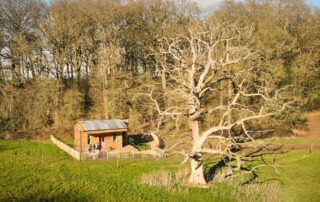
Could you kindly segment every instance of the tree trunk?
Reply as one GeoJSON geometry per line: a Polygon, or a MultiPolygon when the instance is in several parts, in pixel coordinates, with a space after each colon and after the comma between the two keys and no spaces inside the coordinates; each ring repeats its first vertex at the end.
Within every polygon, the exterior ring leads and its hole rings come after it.
{"type": "Polygon", "coordinates": [[[150,147],[151,147],[150,149],[154,151],[157,151],[158,150],[160,141],[159,142],[159,137],[152,132],[150,133],[151,137],[152,135],[153,141],[149,142],[150,147]]]}
{"type": "Polygon", "coordinates": [[[161,73],[161,75],[162,87],[165,92],[166,89],[166,79],[165,70],[162,70],[161,73]]]}
{"type": "MultiPolygon", "coordinates": [[[[224,101],[223,96],[224,96],[223,87],[223,83],[221,80],[220,85],[220,89],[221,89],[219,94],[220,94],[219,102],[220,106],[222,106],[224,101]]],[[[218,116],[222,117],[223,112],[224,111],[220,110],[220,115],[218,116]]]]}
{"type": "Polygon", "coordinates": [[[73,66],[70,67],[71,78],[73,81],[74,77],[74,70],[73,66]]]}
{"type": "Polygon", "coordinates": [[[201,153],[194,158],[191,159],[191,175],[189,181],[191,183],[195,185],[206,185],[207,183],[205,179],[204,178],[203,166],[202,162],[202,158],[201,153]]]}
{"type": "Polygon", "coordinates": [[[16,67],[17,69],[17,79],[19,83],[20,84],[21,84],[22,78],[21,70],[21,66],[19,62],[16,67]]]}
{"type": "MultiPolygon", "coordinates": [[[[228,118],[228,125],[232,124],[231,123],[231,117],[232,119],[231,114],[232,113],[231,108],[232,108],[230,104],[231,104],[232,100],[232,93],[233,89],[232,84],[232,82],[229,78],[228,83],[228,101],[229,107],[228,111],[229,109],[228,118]]],[[[230,137],[231,135],[231,127],[228,132],[229,134],[230,137]]],[[[229,75],[231,78],[231,73],[229,68],[229,75]]]]}
{"type": "Polygon", "coordinates": [[[67,64],[67,70],[66,68],[67,72],[67,74],[68,80],[71,76],[70,75],[70,66],[71,65],[67,64]]]}
{"type": "Polygon", "coordinates": [[[0,80],[5,80],[4,71],[2,66],[2,62],[0,59],[0,80]]]}
{"type": "Polygon", "coordinates": [[[35,68],[35,64],[31,64],[31,69],[32,79],[34,80],[36,77],[35,68]]]}
{"type": "MultiPolygon", "coordinates": [[[[192,132],[193,142],[192,154],[191,161],[191,174],[189,182],[197,186],[200,185],[205,185],[207,184],[205,179],[204,178],[203,168],[202,159],[202,154],[197,152],[197,150],[201,148],[202,144],[200,140],[201,138],[199,134],[199,124],[197,120],[189,120],[189,122],[190,128],[192,132]]],[[[195,108],[191,107],[190,112],[195,111],[195,108]]]]}
{"type": "Polygon", "coordinates": [[[80,89],[80,85],[81,75],[81,68],[76,65],[75,66],[76,74],[77,84],[79,89],[80,89]]]}
{"type": "Polygon", "coordinates": [[[15,63],[12,63],[11,66],[11,72],[12,80],[15,81],[17,80],[16,70],[16,66],[15,63]]]}
{"type": "Polygon", "coordinates": [[[56,61],[55,67],[56,73],[55,71],[56,75],[56,77],[59,81],[59,66],[57,62],[56,61]]]}
{"type": "Polygon", "coordinates": [[[103,96],[102,94],[103,99],[103,103],[104,115],[106,120],[109,119],[108,112],[110,112],[108,108],[108,103],[107,105],[108,98],[107,93],[105,88],[103,88],[102,93],[103,91],[103,96]]]}
{"type": "Polygon", "coordinates": [[[102,64],[101,66],[102,70],[102,75],[101,73],[103,80],[103,87],[102,85],[103,89],[102,91],[103,93],[103,103],[104,109],[105,119],[109,119],[108,113],[111,113],[108,108],[108,96],[109,96],[107,92],[107,85],[108,79],[106,73],[106,64],[102,64]]]}
{"type": "Polygon", "coordinates": [[[62,84],[63,80],[63,63],[61,62],[59,62],[59,74],[58,72],[59,76],[59,79],[62,84]]]}

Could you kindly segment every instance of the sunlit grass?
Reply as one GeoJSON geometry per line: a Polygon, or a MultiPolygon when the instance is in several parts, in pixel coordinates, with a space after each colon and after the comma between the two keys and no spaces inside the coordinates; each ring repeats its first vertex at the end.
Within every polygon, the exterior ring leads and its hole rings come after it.
{"type": "Polygon", "coordinates": [[[254,180],[256,184],[242,185],[240,180],[212,184],[210,188],[206,189],[193,188],[175,184],[169,189],[164,186],[151,186],[142,183],[143,176],[164,171],[177,172],[180,160],[176,158],[156,159],[123,159],[118,162],[116,160],[76,161],[52,144],[22,141],[10,142],[0,140],[0,201],[25,200],[29,201],[40,200],[77,201],[81,200],[86,201],[90,200],[99,201],[238,201],[254,200],[255,197],[260,200],[273,190],[280,190],[281,194],[274,194],[268,198],[278,196],[280,201],[301,201],[305,199],[309,201],[315,201],[320,198],[320,151],[315,151],[310,155],[310,151],[295,151],[274,155],[266,158],[276,158],[276,162],[279,166],[279,174],[269,167],[257,170],[258,177],[254,180]]]}
{"type": "Polygon", "coordinates": [[[305,138],[301,137],[290,137],[286,138],[276,138],[270,139],[264,142],[267,143],[284,144],[320,144],[320,139],[305,138]]]}

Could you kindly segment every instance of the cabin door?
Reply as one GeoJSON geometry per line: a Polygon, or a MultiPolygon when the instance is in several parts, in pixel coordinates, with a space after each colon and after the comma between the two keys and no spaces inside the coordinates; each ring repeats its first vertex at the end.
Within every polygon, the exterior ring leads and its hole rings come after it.
{"type": "Polygon", "coordinates": [[[106,140],[104,139],[107,139],[103,136],[100,136],[100,150],[106,150],[106,140]]]}

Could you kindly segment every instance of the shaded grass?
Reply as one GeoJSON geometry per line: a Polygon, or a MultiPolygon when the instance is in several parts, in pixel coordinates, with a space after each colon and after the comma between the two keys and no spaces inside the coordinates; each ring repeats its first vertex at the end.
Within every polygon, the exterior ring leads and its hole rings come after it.
{"type": "MultiPolygon", "coordinates": [[[[244,167],[250,169],[262,161],[271,163],[272,161],[276,165],[276,169],[269,167],[262,167],[256,170],[254,174],[247,175],[234,179],[225,179],[222,183],[212,182],[214,187],[218,190],[223,189],[227,192],[229,190],[231,196],[236,192],[235,198],[241,201],[250,201],[250,199],[256,201],[270,201],[265,198],[267,192],[273,193],[277,191],[280,183],[281,193],[279,193],[277,201],[320,201],[320,150],[313,150],[311,154],[309,150],[303,150],[301,151],[282,151],[275,153],[261,156],[260,160],[251,162],[245,165],[244,167]],[[260,194],[253,195],[248,198],[248,193],[252,193],[252,190],[257,190],[260,194]],[[265,189],[265,192],[261,192],[261,189],[265,189]]],[[[220,161],[220,158],[215,157],[211,157],[205,160],[204,166],[207,172],[220,161]]]]}
{"type": "Polygon", "coordinates": [[[148,144],[146,143],[141,143],[137,145],[136,144],[136,148],[138,148],[140,150],[148,150],[149,148],[148,144]]]}
{"type": "MultiPolygon", "coordinates": [[[[22,141],[0,141],[0,201],[26,201],[43,200],[74,201],[163,201],[224,201],[253,200],[255,190],[262,190],[262,195],[268,192],[263,192],[264,188],[251,185],[243,185],[238,182],[214,184],[208,189],[191,188],[176,185],[170,190],[163,186],[149,186],[141,183],[142,176],[147,173],[152,173],[163,170],[172,171],[177,171],[177,168],[170,165],[180,163],[180,159],[175,158],[159,159],[122,159],[117,164],[117,160],[76,161],[52,144],[22,141]]],[[[320,198],[320,151],[314,151],[311,155],[306,151],[293,151],[275,156],[277,164],[281,165],[278,173],[268,168],[259,169],[257,173],[258,177],[253,183],[266,183],[275,181],[280,183],[283,194],[279,200],[286,201],[315,201],[320,198]]]]}

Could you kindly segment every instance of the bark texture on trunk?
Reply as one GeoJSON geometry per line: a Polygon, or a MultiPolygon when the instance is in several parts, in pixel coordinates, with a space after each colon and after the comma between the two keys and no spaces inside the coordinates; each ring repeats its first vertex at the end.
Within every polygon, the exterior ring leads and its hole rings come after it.
{"type": "MultiPolygon", "coordinates": [[[[202,160],[202,154],[196,151],[202,147],[201,138],[199,134],[199,125],[198,121],[194,120],[190,119],[192,120],[189,120],[189,125],[192,132],[193,141],[193,145],[192,152],[193,156],[191,158],[191,174],[189,182],[196,186],[201,185],[206,185],[207,183],[204,177],[203,167],[202,160]]],[[[191,109],[190,111],[195,111],[195,109],[191,109]]]]}
{"type": "Polygon", "coordinates": [[[189,182],[195,185],[206,185],[207,183],[204,177],[203,169],[202,158],[192,158],[191,161],[191,174],[189,182]]]}

